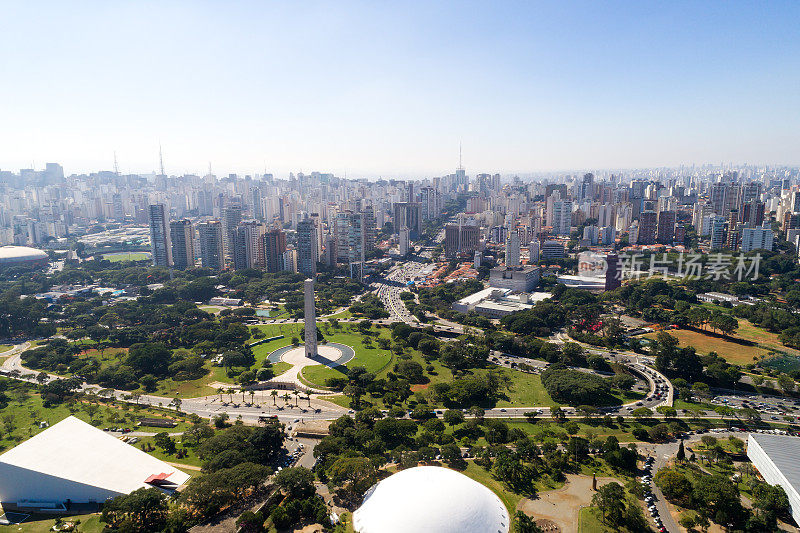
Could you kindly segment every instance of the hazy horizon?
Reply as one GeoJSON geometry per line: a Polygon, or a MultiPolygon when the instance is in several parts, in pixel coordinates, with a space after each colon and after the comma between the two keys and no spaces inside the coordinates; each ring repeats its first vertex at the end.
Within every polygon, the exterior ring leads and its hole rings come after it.
{"type": "Polygon", "coordinates": [[[458,165],[459,144],[463,145],[463,165],[471,174],[487,172],[504,174],[569,173],[586,170],[659,168],[709,164],[797,166],[800,131],[800,40],[794,26],[800,6],[791,2],[703,4],[684,2],[653,5],[622,2],[606,3],[409,3],[389,5],[362,2],[283,4],[244,1],[226,4],[178,1],[169,3],[14,3],[5,7],[9,23],[0,36],[0,72],[4,73],[0,169],[13,171],[59,161],[70,174],[112,169],[115,151],[121,173],[158,172],[159,142],[163,147],[166,174],[206,174],[209,163],[216,175],[321,171],[354,178],[417,178],[451,173],[458,165]]]}

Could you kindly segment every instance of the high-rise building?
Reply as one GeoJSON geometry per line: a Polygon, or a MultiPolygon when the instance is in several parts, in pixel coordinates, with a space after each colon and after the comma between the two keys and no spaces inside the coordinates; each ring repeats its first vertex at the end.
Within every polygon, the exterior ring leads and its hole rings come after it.
{"type": "Polygon", "coordinates": [[[431,220],[439,217],[441,210],[441,195],[434,187],[422,187],[420,190],[420,195],[421,215],[423,220],[431,220]]]}
{"type": "Polygon", "coordinates": [[[349,268],[351,277],[355,279],[361,279],[363,276],[363,271],[365,256],[365,248],[364,243],[365,235],[364,230],[363,217],[361,213],[355,213],[351,211],[346,211],[337,214],[334,223],[334,230],[336,238],[336,248],[338,260],[347,263],[349,268]]]}
{"type": "Polygon", "coordinates": [[[657,218],[657,213],[654,211],[643,211],[640,215],[639,221],[638,238],[636,244],[650,245],[656,243],[658,225],[657,218]]]}
{"type": "Polygon", "coordinates": [[[664,244],[671,244],[674,240],[676,217],[676,211],[661,211],[658,215],[657,242],[664,244]]]}
{"type": "Polygon", "coordinates": [[[297,272],[297,253],[296,249],[290,248],[284,252],[283,257],[283,266],[282,270],[293,272],[297,272]]]}
{"type": "Polygon", "coordinates": [[[749,252],[755,250],[761,250],[772,251],[774,242],[774,234],[768,222],[762,226],[755,228],[743,228],[741,234],[741,243],[740,248],[741,252],[749,252]]]}
{"type": "Polygon", "coordinates": [[[737,209],[740,203],[742,192],[742,187],[734,183],[721,182],[712,184],[711,191],[711,205],[715,214],[727,217],[732,209],[737,209]]]}
{"type": "Polygon", "coordinates": [[[365,253],[370,252],[375,249],[377,232],[377,223],[373,205],[368,205],[362,210],[362,215],[364,230],[364,239],[365,253]]]}
{"type": "Polygon", "coordinates": [[[200,246],[200,254],[202,267],[217,271],[224,269],[224,251],[222,222],[214,220],[198,224],[198,235],[200,246]]]}
{"type": "Polygon", "coordinates": [[[591,173],[586,173],[583,177],[581,184],[580,193],[580,200],[592,200],[594,197],[594,175],[591,173]]]}
{"type": "Polygon", "coordinates": [[[262,190],[258,187],[254,187],[252,190],[252,211],[253,217],[257,220],[264,221],[264,216],[262,198],[262,190]]]}
{"type": "Polygon", "coordinates": [[[410,231],[412,239],[418,239],[422,230],[422,221],[420,204],[415,202],[398,202],[394,204],[394,218],[393,222],[395,230],[401,227],[408,227],[410,231]]]}
{"type": "Polygon", "coordinates": [[[454,257],[458,254],[459,250],[460,234],[460,227],[455,224],[449,224],[445,226],[445,231],[444,248],[445,256],[449,258],[454,257]]]}
{"type": "Polygon", "coordinates": [[[710,220],[710,231],[711,239],[710,246],[712,250],[719,250],[724,248],[726,241],[726,221],[724,217],[717,215],[710,220]]]}
{"type": "Polygon", "coordinates": [[[541,245],[540,241],[537,239],[530,242],[529,249],[530,263],[537,263],[540,258],[540,251],[541,245]]]}
{"type": "Polygon", "coordinates": [[[234,245],[236,229],[241,221],[242,219],[242,208],[238,205],[229,205],[222,209],[223,238],[224,252],[225,256],[233,260],[234,245]]]}
{"type": "Polygon", "coordinates": [[[680,223],[675,225],[675,231],[673,240],[673,244],[678,245],[684,245],[686,238],[686,228],[685,224],[680,223]]]}
{"type": "Polygon", "coordinates": [[[515,267],[520,266],[520,241],[518,232],[512,227],[508,233],[508,238],[506,242],[506,267],[515,267]]]}
{"type": "Polygon", "coordinates": [[[337,262],[337,258],[336,239],[335,235],[329,234],[325,236],[325,248],[324,261],[327,267],[335,267],[337,262]]]}
{"type": "Polygon", "coordinates": [[[472,225],[465,225],[449,224],[445,226],[445,243],[444,241],[445,255],[448,257],[454,257],[458,255],[473,255],[476,250],[478,250],[480,242],[480,232],[478,226],[472,225]]]}
{"type": "Polygon", "coordinates": [[[172,266],[172,262],[170,242],[168,228],[168,222],[166,210],[163,204],[149,205],[149,221],[152,259],[154,266],[168,267],[172,266]]]}
{"type": "Polygon", "coordinates": [[[694,206],[693,213],[692,224],[693,224],[698,235],[704,236],[710,234],[710,227],[704,227],[704,223],[708,220],[709,215],[713,215],[713,207],[711,203],[705,202],[699,202],[694,206]]]}
{"type": "Polygon", "coordinates": [[[550,222],[553,235],[569,235],[572,223],[572,210],[573,204],[570,200],[555,199],[552,196],[548,204],[547,218],[550,222]]]}
{"type": "Polygon", "coordinates": [[[317,262],[319,261],[318,250],[318,230],[317,225],[314,219],[308,218],[297,223],[297,251],[298,271],[311,276],[317,275],[317,262]]]}
{"type": "Polygon", "coordinates": [[[264,270],[266,266],[264,244],[264,235],[266,232],[266,228],[263,223],[256,221],[244,221],[239,224],[234,231],[234,244],[232,255],[235,270],[250,268],[264,270]]]}
{"type": "Polygon", "coordinates": [[[405,227],[400,228],[398,235],[399,237],[398,243],[398,247],[399,255],[403,256],[407,255],[410,249],[410,230],[405,227]]]}
{"type": "Polygon", "coordinates": [[[195,263],[194,230],[190,220],[186,220],[170,221],[170,235],[171,241],[173,266],[177,269],[181,270],[194,267],[195,263]]]}
{"type": "Polygon", "coordinates": [[[117,193],[112,195],[112,208],[113,218],[118,221],[123,221],[125,217],[124,207],[121,194],[117,193]]]}
{"type": "Polygon", "coordinates": [[[286,234],[279,228],[275,228],[268,231],[264,234],[264,243],[265,265],[267,272],[277,272],[283,269],[283,255],[286,250],[286,234]]]}
{"type": "Polygon", "coordinates": [[[787,211],[784,215],[782,223],[782,230],[785,232],[795,229],[800,229],[800,212],[789,212],[787,211]]]}
{"type": "Polygon", "coordinates": [[[740,221],[751,227],[758,227],[762,225],[764,221],[765,203],[755,199],[743,204],[740,221]]]}
{"type": "Polygon", "coordinates": [[[479,249],[480,241],[480,228],[476,225],[462,225],[460,229],[460,235],[459,252],[468,256],[473,255],[475,251],[479,249]]]}
{"type": "Polygon", "coordinates": [[[621,286],[621,277],[619,257],[616,253],[609,253],[606,257],[606,267],[607,265],[605,276],[605,290],[612,290],[621,286]]]}

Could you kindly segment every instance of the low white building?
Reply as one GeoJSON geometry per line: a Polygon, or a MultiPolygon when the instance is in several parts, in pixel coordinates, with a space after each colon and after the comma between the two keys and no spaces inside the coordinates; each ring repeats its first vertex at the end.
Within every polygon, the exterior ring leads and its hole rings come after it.
{"type": "Polygon", "coordinates": [[[723,293],[715,292],[710,292],[706,293],[697,294],[697,299],[704,302],[709,303],[715,303],[728,302],[734,305],[740,303],[739,297],[732,295],[723,293]]]}
{"type": "Polygon", "coordinates": [[[750,433],[748,438],[747,455],[766,482],[773,485],[780,485],[786,493],[790,504],[792,516],[796,523],[800,523],[800,463],[798,459],[800,455],[800,437],[754,433],[750,433]]]}
{"type": "Polygon", "coordinates": [[[67,510],[70,504],[100,504],[111,498],[145,487],[156,487],[169,494],[188,481],[190,476],[170,465],[74,417],[70,416],[55,425],[0,455],[0,503],[5,508],[67,510]]]}
{"type": "Polygon", "coordinates": [[[400,471],[379,482],[366,492],[362,506],[353,513],[353,529],[359,533],[509,533],[511,526],[511,518],[502,501],[491,490],[461,473],[443,467],[419,466],[400,471]]]}
{"type": "Polygon", "coordinates": [[[473,311],[481,315],[491,318],[501,318],[512,313],[529,309],[533,307],[535,303],[550,297],[550,293],[541,292],[527,293],[516,293],[510,289],[490,287],[452,303],[452,309],[465,314],[473,311]]]}

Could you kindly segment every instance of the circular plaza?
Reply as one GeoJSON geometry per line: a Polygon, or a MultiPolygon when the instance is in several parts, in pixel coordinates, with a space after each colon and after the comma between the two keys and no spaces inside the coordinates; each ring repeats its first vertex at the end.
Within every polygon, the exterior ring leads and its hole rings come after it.
{"type": "Polygon", "coordinates": [[[329,342],[329,343],[318,345],[317,349],[318,355],[309,357],[305,354],[305,346],[301,344],[297,346],[291,345],[273,351],[268,357],[271,363],[283,362],[302,367],[317,364],[322,364],[332,368],[343,365],[350,361],[356,355],[352,347],[342,344],[329,342]]]}

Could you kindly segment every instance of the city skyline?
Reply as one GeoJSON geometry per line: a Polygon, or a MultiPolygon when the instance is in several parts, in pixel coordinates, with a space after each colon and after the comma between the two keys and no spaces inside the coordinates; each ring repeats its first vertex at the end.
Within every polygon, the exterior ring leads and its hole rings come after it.
{"type": "Polygon", "coordinates": [[[14,170],[57,160],[74,174],[113,168],[115,151],[121,173],[158,173],[160,143],[167,174],[206,174],[209,164],[217,175],[327,171],[354,178],[412,178],[443,174],[457,165],[459,144],[463,145],[463,165],[477,172],[524,173],[594,169],[648,168],[709,163],[797,165],[798,120],[798,39],[791,26],[799,7],[789,3],[719,5],[676,3],[653,10],[646,5],[573,3],[566,5],[507,3],[499,7],[470,3],[371,5],[362,3],[285,5],[244,2],[225,6],[177,2],[143,9],[140,4],[106,4],[10,6],[7,13],[15,22],[0,37],[0,71],[6,73],[4,122],[14,126],[1,132],[0,170],[14,170]]]}

